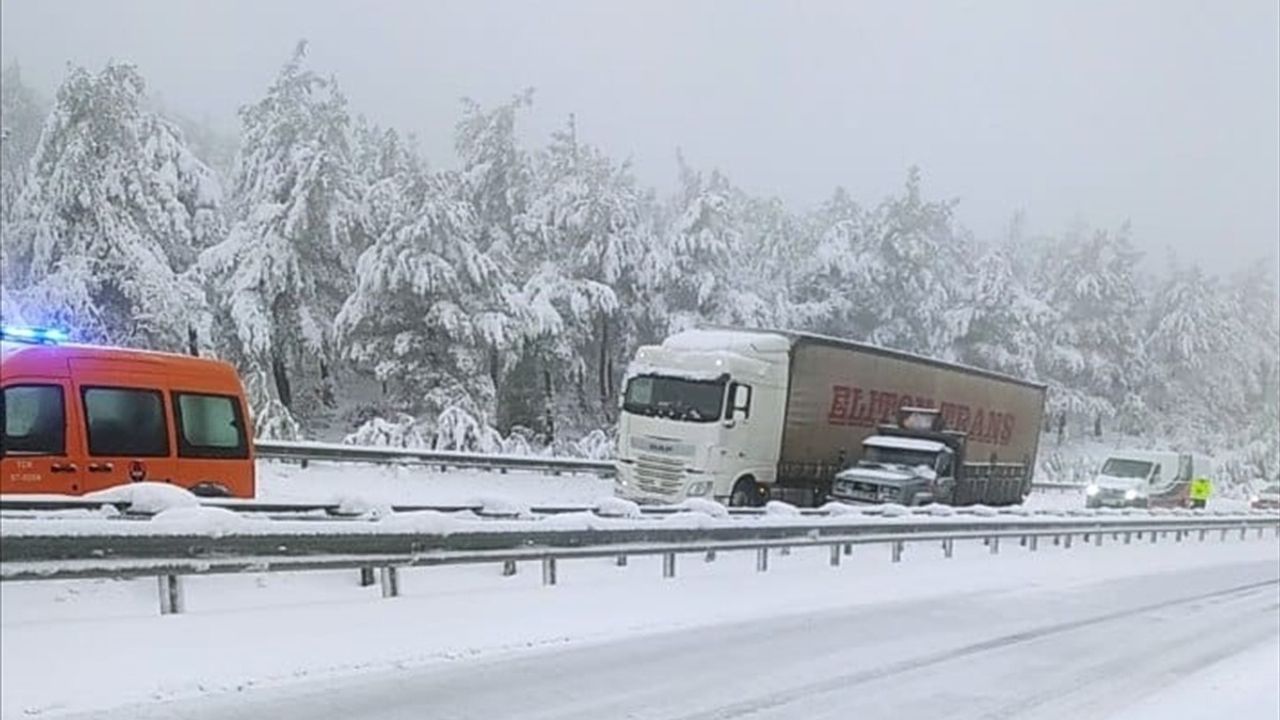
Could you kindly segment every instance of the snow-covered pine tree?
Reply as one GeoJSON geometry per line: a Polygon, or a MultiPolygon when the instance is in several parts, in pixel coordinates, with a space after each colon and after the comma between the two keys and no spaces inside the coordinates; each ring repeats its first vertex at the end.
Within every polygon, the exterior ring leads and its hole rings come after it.
{"type": "Polygon", "coordinates": [[[34,90],[23,82],[20,65],[14,61],[4,66],[0,80],[0,227],[9,221],[16,201],[25,185],[29,161],[34,153],[48,109],[47,104],[34,90]]]}
{"type": "Polygon", "coordinates": [[[793,264],[798,268],[798,277],[792,292],[794,316],[799,327],[819,333],[852,339],[865,339],[876,325],[879,299],[874,296],[875,264],[867,251],[866,215],[842,187],[837,189],[814,213],[808,223],[814,240],[811,251],[794,256],[793,264]]]}
{"type": "Polygon", "coordinates": [[[1037,362],[1039,376],[1050,383],[1049,411],[1055,417],[1062,413],[1091,426],[1100,418],[1114,418],[1123,408],[1138,406],[1137,395],[1145,385],[1148,371],[1141,329],[1144,301],[1136,273],[1141,254],[1131,248],[1127,225],[1113,233],[1075,229],[1057,243],[1047,247],[1037,280],[1046,290],[1046,300],[1054,314],[1049,331],[1043,335],[1037,362]]]}
{"type": "MultiPolygon", "coordinates": [[[[286,409],[311,415],[332,402],[333,320],[354,285],[354,263],[367,244],[361,216],[361,191],[350,152],[350,123],[345,98],[334,79],[325,78],[304,67],[305,45],[302,41],[261,100],[241,109],[242,134],[233,193],[233,223],[225,241],[203,253],[199,262],[223,314],[225,338],[245,372],[271,379],[257,384],[253,400],[258,416],[280,415],[286,409]]],[[[269,427],[290,428],[292,423],[285,419],[269,427]]]]}
{"type": "Polygon", "coordinates": [[[962,362],[1024,378],[1034,378],[1036,373],[1035,363],[1041,340],[1054,314],[1029,284],[1035,279],[1017,273],[1014,257],[1016,250],[1007,246],[998,246],[987,249],[974,263],[973,275],[967,279],[963,305],[969,314],[965,335],[956,340],[956,356],[962,362]]]}
{"type": "Polygon", "coordinates": [[[722,324],[757,324],[751,321],[763,303],[753,292],[758,278],[748,277],[741,271],[745,266],[742,212],[745,196],[717,169],[706,176],[688,165],[680,154],[680,187],[666,232],[665,242],[670,265],[664,272],[664,294],[672,331],[707,323],[722,324]]]}
{"type": "Polygon", "coordinates": [[[220,190],[213,172],[191,154],[176,126],[144,109],[144,81],[132,65],[112,63],[96,74],[74,67],[60,88],[31,160],[31,171],[4,239],[3,277],[9,301],[19,304],[26,321],[64,325],[80,339],[187,351],[191,330],[208,343],[208,316],[199,286],[181,274],[196,252],[221,235],[220,190]]]}
{"type": "Polygon", "coordinates": [[[1154,295],[1145,347],[1156,381],[1150,383],[1146,393],[1150,405],[1163,419],[1163,428],[1167,437],[1204,439],[1226,429],[1247,411],[1245,396],[1251,369],[1247,360],[1242,362],[1238,352],[1245,339],[1239,308],[1233,306],[1233,298],[1216,278],[1195,267],[1175,267],[1154,295]]]}
{"type": "Polygon", "coordinates": [[[422,418],[415,426],[422,432],[440,434],[437,419],[467,417],[469,424],[486,428],[493,416],[495,390],[489,366],[494,348],[506,349],[514,335],[509,286],[504,269],[478,248],[479,229],[459,175],[455,173],[427,173],[394,133],[378,132],[366,138],[367,157],[380,159],[368,177],[384,176],[371,184],[365,198],[367,218],[379,234],[358,261],[356,287],[336,317],[335,330],[344,357],[382,381],[393,408],[422,418]]]}
{"type": "Polygon", "coordinates": [[[566,128],[555,133],[549,146],[537,156],[528,208],[521,220],[517,245],[521,303],[532,312],[517,377],[507,384],[510,404],[523,406],[525,415],[540,405],[541,429],[551,435],[555,416],[562,412],[596,427],[610,420],[615,403],[615,375],[635,347],[637,323],[629,321],[623,307],[639,315],[650,283],[642,262],[651,240],[648,226],[642,222],[643,199],[627,164],[616,165],[598,149],[579,141],[572,116],[566,128]],[[524,391],[530,379],[542,388],[541,399],[524,391]]]}

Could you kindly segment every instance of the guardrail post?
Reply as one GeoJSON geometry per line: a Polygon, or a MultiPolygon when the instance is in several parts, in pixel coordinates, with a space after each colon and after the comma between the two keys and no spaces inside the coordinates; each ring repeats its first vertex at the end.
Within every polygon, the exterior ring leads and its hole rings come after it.
{"type": "Polygon", "coordinates": [[[766,547],[757,548],[756,567],[757,572],[765,572],[768,568],[768,548],[766,547]]]}
{"type": "Polygon", "coordinates": [[[1156,544],[1158,541],[1159,533],[1155,531],[1150,532],[1151,538],[1151,544],[1156,544]]]}
{"type": "Polygon", "coordinates": [[[1104,533],[1100,532],[1096,532],[1094,535],[1094,542],[1095,546],[1102,546],[1104,541],[1104,533]]]}
{"type": "Polygon", "coordinates": [[[400,596],[398,577],[398,568],[394,567],[381,567],[379,571],[382,598],[392,598],[400,596]]]}
{"type": "Polygon", "coordinates": [[[1086,532],[1082,534],[1082,542],[1087,543],[1090,541],[1090,533],[1086,532]]]}
{"type": "Polygon", "coordinates": [[[1175,532],[1175,543],[1181,543],[1183,538],[1183,531],[1180,529],[1175,532]]]}
{"type": "Polygon", "coordinates": [[[829,565],[833,567],[838,567],[841,563],[841,546],[838,544],[833,544],[830,548],[829,565]]]}
{"type": "Polygon", "coordinates": [[[626,567],[628,564],[628,555],[618,555],[616,558],[616,566],[621,567],[626,567]]]}
{"type": "Polygon", "coordinates": [[[1038,536],[1032,534],[1029,538],[1029,550],[1033,552],[1037,551],[1038,547],[1038,536]]]}
{"type": "Polygon", "coordinates": [[[1247,526],[1242,526],[1240,530],[1241,530],[1240,534],[1241,540],[1247,539],[1247,526]]]}
{"type": "Polygon", "coordinates": [[[1136,533],[1136,538],[1138,541],[1142,541],[1144,536],[1144,535],[1143,531],[1139,530],[1136,533]]]}
{"type": "Polygon", "coordinates": [[[502,576],[507,577],[517,575],[517,565],[515,560],[505,560],[503,563],[502,576]]]}
{"type": "Polygon", "coordinates": [[[1029,538],[1026,534],[1020,537],[1020,543],[1019,543],[1021,547],[1027,547],[1029,543],[1029,538]]]}
{"type": "Polygon", "coordinates": [[[307,469],[309,464],[308,458],[302,458],[299,463],[301,469],[307,469]]]}
{"type": "Polygon", "coordinates": [[[545,586],[551,586],[555,585],[557,581],[556,570],[556,559],[553,557],[544,557],[542,560],[542,584],[545,586]]]}
{"type": "Polygon", "coordinates": [[[788,546],[784,546],[780,548],[779,553],[780,556],[789,556],[791,553],[791,548],[788,546]]]}
{"type": "Polygon", "coordinates": [[[362,567],[360,570],[360,587],[366,587],[371,586],[375,583],[374,570],[372,567],[362,567]]]}
{"type": "Polygon", "coordinates": [[[1206,539],[1207,530],[1202,528],[1199,532],[1199,541],[1204,542],[1206,539]]]}
{"type": "Polygon", "coordinates": [[[674,578],[676,573],[676,554],[673,552],[668,552],[663,555],[662,574],[664,578],[674,578]]]}
{"type": "Polygon", "coordinates": [[[1065,549],[1071,549],[1074,535],[1070,533],[1066,533],[1063,540],[1063,545],[1065,549]]]}
{"type": "Polygon", "coordinates": [[[1124,537],[1124,544],[1128,545],[1131,544],[1132,536],[1132,532],[1125,532],[1124,537]]]}
{"type": "Polygon", "coordinates": [[[1227,537],[1228,529],[1224,527],[1221,531],[1220,536],[1220,541],[1226,541],[1227,537]]]}
{"type": "Polygon", "coordinates": [[[706,551],[705,558],[705,562],[710,563],[715,561],[717,557],[717,553],[715,549],[710,549],[706,551]]]}
{"type": "Polygon", "coordinates": [[[892,562],[897,563],[901,561],[905,544],[904,541],[896,540],[891,543],[891,556],[892,562]]]}
{"type": "MultiPolygon", "coordinates": [[[[845,543],[843,547],[843,554],[849,557],[852,553],[853,546],[852,543],[845,543]]],[[[1280,532],[1277,533],[1280,534],[1280,532]]]]}
{"type": "Polygon", "coordinates": [[[1260,527],[1257,528],[1257,535],[1258,539],[1262,539],[1264,535],[1264,528],[1260,526],[1260,527]]]}
{"type": "Polygon", "coordinates": [[[943,553],[945,558],[949,559],[953,557],[954,541],[953,539],[944,539],[942,545],[943,553]]]}
{"type": "Polygon", "coordinates": [[[999,553],[999,542],[1000,538],[998,536],[988,537],[987,543],[990,549],[990,553],[994,555],[999,553]]]}
{"type": "Polygon", "coordinates": [[[181,614],[185,609],[185,603],[184,590],[181,576],[173,575],[162,575],[157,578],[160,601],[160,611],[162,615],[181,614]]]}

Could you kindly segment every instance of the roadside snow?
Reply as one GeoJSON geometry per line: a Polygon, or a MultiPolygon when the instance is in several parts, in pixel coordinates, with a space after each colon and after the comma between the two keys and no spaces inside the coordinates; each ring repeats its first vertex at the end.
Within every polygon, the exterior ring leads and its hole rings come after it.
{"type": "MultiPolygon", "coordinates": [[[[695,556],[680,556],[676,579],[661,578],[659,557],[634,557],[625,569],[607,559],[561,562],[557,587],[542,587],[536,563],[520,563],[517,575],[503,578],[497,564],[401,570],[402,598],[381,600],[378,587],[359,587],[355,571],[192,577],[186,583],[187,614],[160,617],[153,580],[0,582],[0,716],[41,718],[180,697],[233,696],[240,690],[348,677],[355,674],[444,663],[465,663],[509,653],[651,635],[668,630],[706,627],[836,609],[940,598],[945,604],[978,593],[1062,593],[1111,579],[1215,567],[1230,563],[1280,562],[1280,547],[1268,541],[1166,545],[1043,547],[1037,552],[989,554],[977,543],[957,544],[951,561],[935,549],[912,546],[903,563],[891,563],[885,547],[858,549],[838,568],[828,567],[825,548],[772,557],[768,573],[755,573],[753,552],[722,552],[713,564],[695,556]]],[[[427,525],[449,524],[448,515],[414,514],[427,525]]],[[[713,522],[708,516],[685,512],[682,518],[713,522]]],[[[1243,713],[1231,717],[1275,717],[1243,713]]]]}
{"type": "Polygon", "coordinates": [[[84,499],[111,503],[122,502],[130,503],[130,511],[145,514],[155,514],[169,509],[195,507],[199,505],[199,498],[183,488],[163,483],[149,482],[142,482],[122,485],[85,494],[84,499]]]}

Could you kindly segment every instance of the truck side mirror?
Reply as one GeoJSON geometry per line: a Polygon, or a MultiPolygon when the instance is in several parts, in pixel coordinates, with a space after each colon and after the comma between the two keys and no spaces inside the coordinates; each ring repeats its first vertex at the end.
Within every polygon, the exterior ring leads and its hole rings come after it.
{"type": "Polygon", "coordinates": [[[728,420],[732,421],[740,416],[744,418],[749,418],[752,390],[751,386],[738,383],[731,384],[731,396],[730,411],[728,420]]]}

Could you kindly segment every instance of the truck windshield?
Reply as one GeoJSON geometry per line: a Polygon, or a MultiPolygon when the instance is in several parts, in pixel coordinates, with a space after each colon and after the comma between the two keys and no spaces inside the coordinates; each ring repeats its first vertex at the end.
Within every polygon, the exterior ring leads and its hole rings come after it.
{"type": "Polygon", "coordinates": [[[1152,466],[1151,462],[1115,458],[1111,458],[1106,461],[1101,471],[1103,475],[1120,478],[1134,478],[1145,479],[1150,473],[1152,466]]]}
{"type": "Polygon", "coordinates": [[[936,454],[934,453],[896,448],[874,447],[867,447],[863,460],[870,463],[902,465],[912,467],[923,465],[933,469],[935,461],[936,454]]]}
{"type": "Polygon", "coordinates": [[[665,376],[646,375],[631,378],[627,384],[624,401],[624,410],[630,413],[693,422],[714,422],[721,417],[727,379],[715,380],[695,380],[665,376]]]}

